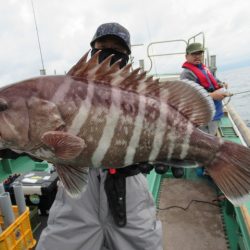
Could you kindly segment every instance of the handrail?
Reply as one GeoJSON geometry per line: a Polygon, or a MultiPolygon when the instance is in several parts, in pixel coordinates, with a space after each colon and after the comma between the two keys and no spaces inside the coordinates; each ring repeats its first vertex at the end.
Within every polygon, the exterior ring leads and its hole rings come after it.
{"type": "Polygon", "coordinates": [[[147,55],[149,59],[150,63],[150,66],[147,72],[150,72],[153,66],[153,62],[152,58],[154,57],[158,57],[175,55],[179,55],[186,54],[186,51],[182,52],[164,53],[158,54],[150,53],[150,49],[153,45],[167,43],[179,42],[183,42],[185,43],[185,47],[192,42],[195,42],[197,38],[197,37],[202,36],[202,42],[203,46],[205,49],[206,57],[203,59],[207,61],[203,62],[209,67],[210,67],[210,58],[208,49],[205,46],[205,36],[204,32],[200,32],[196,34],[188,39],[187,41],[183,39],[168,40],[162,41],[152,42],[148,44],[147,49],[147,55]]]}
{"type": "Polygon", "coordinates": [[[196,34],[188,39],[188,44],[191,42],[189,41],[193,39],[193,42],[195,42],[195,40],[198,36],[202,35],[203,45],[205,48],[205,36],[204,32],[200,32],[196,34]]]}
{"type": "Polygon", "coordinates": [[[150,67],[148,71],[149,72],[151,71],[153,63],[152,58],[153,57],[165,56],[172,55],[176,55],[185,54],[185,52],[168,53],[162,54],[150,54],[150,50],[149,52],[150,47],[156,44],[168,43],[177,42],[184,42],[187,47],[188,42],[187,44],[186,40],[182,39],[177,39],[175,40],[169,40],[154,42],[149,43],[147,47],[147,55],[150,61],[150,67]]]}
{"type": "MultiPolygon", "coordinates": [[[[131,55],[129,56],[129,60],[131,64],[132,69],[133,69],[134,57],[135,56],[131,55]]],[[[140,44],[133,44],[131,45],[131,49],[135,47],[140,47],[145,45],[142,43],[140,44]]],[[[141,64],[140,67],[142,67],[141,64]]]]}
{"type": "Polygon", "coordinates": [[[243,140],[241,140],[243,145],[250,147],[250,130],[240,116],[234,108],[229,104],[228,103],[226,107],[229,113],[232,118],[233,121],[240,133],[238,133],[242,136],[243,140]]]}

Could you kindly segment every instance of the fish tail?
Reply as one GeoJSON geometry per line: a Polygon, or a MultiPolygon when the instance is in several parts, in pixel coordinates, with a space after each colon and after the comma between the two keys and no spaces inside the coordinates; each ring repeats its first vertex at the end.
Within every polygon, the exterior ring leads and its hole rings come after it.
{"type": "Polygon", "coordinates": [[[225,195],[233,204],[237,206],[241,205],[247,201],[249,201],[250,183],[250,149],[244,146],[234,143],[226,141],[222,143],[220,148],[215,157],[206,167],[209,174],[213,179],[218,186],[225,195]]]}

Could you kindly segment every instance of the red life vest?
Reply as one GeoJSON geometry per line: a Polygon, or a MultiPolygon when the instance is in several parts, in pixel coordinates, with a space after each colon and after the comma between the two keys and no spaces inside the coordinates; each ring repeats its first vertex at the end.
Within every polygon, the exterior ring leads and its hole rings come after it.
{"type": "MultiPolygon", "coordinates": [[[[182,65],[182,68],[186,68],[190,70],[195,74],[198,79],[200,84],[206,89],[209,89],[210,85],[210,84],[207,78],[203,73],[201,69],[200,69],[196,66],[190,63],[186,62],[182,65]]],[[[213,75],[212,74],[207,67],[203,64],[202,63],[202,67],[206,72],[209,78],[215,89],[219,89],[220,87],[217,82],[213,75]]]]}

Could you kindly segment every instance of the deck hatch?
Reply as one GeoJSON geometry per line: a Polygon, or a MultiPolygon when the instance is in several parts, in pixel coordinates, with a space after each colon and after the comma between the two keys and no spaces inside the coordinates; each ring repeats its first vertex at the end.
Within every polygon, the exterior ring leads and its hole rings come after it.
{"type": "Polygon", "coordinates": [[[219,130],[222,137],[234,137],[238,138],[239,137],[233,128],[234,127],[219,127],[219,130]]]}

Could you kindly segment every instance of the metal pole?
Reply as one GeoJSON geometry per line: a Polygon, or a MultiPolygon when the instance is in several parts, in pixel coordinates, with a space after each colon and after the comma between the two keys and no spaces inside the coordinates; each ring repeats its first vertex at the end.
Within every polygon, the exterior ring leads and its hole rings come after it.
{"type": "Polygon", "coordinates": [[[5,191],[3,183],[1,181],[0,186],[0,194],[4,193],[5,191]]]}
{"type": "Polygon", "coordinates": [[[41,58],[42,68],[40,71],[41,76],[42,75],[46,75],[46,71],[44,67],[44,64],[43,59],[41,46],[39,36],[38,28],[36,20],[35,12],[34,8],[33,1],[31,0],[32,10],[33,10],[33,14],[35,25],[37,36],[38,43],[40,55],[41,58]]]}
{"type": "Polygon", "coordinates": [[[209,67],[214,76],[216,76],[217,67],[216,64],[216,55],[211,55],[210,58],[211,65],[210,63],[209,67]]]}
{"type": "Polygon", "coordinates": [[[15,221],[15,217],[13,212],[12,207],[10,196],[8,192],[7,192],[0,194],[0,206],[2,213],[3,218],[5,227],[7,228],[9,226],[15,221]]]}
{"type": "MultiPolygon", "coordinates": [[[[3,184],[4,183],[0,183],[0,195],[5,192],[5,190],[3,184]]],[[[3,231],[1,225],[0,226],[0,236],[2,232],[3,231]]],[[[0,208],[0,210],[1,215],[2,213],[0,208]]]]}
{"type": "Polygon", "coordinates": [[[144,72],[144,60],[142,59],[139,60],[139,65],[141,69],[142,72],[144,72]]]}
{"type": "MultiPolygon", "coordinates": [[[[4,186],[2,182],[0,184],[0,195],[5,192],[4,186]]],[[[0,215],[1,213],[1,207],[0,209],[0,215]]],[[[0,228],[1,229],[1,225],[0,228]]],[[[1,230],[0,231],[1,234],[1,230]]]]}
{"type": "Polygon", "coordinates": [[[18,206],[19,215],[20,215],[24,212],[26,211],[26,205],[23,191],[22,184],[18,182],[14,182],[13,185],[14,192],[17,206],[18,206]]]}

